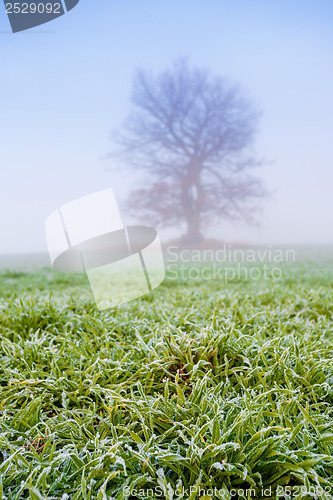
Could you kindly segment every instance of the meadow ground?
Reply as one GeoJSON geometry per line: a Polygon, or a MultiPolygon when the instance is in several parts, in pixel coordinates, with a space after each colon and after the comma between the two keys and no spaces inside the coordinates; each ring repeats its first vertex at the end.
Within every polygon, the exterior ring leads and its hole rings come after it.
{"type": "Polygon", "coordinates": [[[0,396],[0,499],[71,499],[182,498],[186,499],[289,498],[333,499],[333,266],[304,262],[283,267],[283,278],[254,280],[239,277],[222,284],[220,279],[176,279],[173,272],[154,293],[113,310],[97,312],[84,277],[63,275],[46,269],[29,273],[3,271],[0,276],[0,331],[1,335],[0,396]]]}

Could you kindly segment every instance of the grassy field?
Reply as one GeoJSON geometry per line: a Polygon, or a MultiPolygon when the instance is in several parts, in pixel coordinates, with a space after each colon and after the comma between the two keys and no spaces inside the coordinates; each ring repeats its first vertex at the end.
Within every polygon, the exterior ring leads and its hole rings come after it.
{"type": "Polygon", "coordinates": [[[283,266],[283,278],[257,281],[236,278],[223,285],[220,280],[188,280],[168,278],[154,293],[113,310],[97,312],[84,277],[62,275],[46,269],[30,273],[3,271],[0,275],[0,329],[1,337],[0,392],[0,499],[71,499],[182,498],[186,499],[289,498],[333,499],[333,266],[305,263],[283,266]]]}

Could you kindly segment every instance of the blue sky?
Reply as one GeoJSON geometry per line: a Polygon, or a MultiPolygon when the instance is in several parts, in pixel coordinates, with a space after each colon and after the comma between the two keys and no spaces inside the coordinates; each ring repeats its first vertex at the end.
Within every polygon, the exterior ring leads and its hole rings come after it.
{"type": "Polygon", "coordinates": [[[82,0],[71,12],[34,30],[12,35],[3,4],[0,8],[1,75],[0,86],[0,127],[1,149],[0,214],[1,228],[0,253],[45,251],[44,219],[62,204],[100,189],[112,187],[121,202],[136,181],[121,164],[105,158],[112,147],[111,132],[119,128],[128,113],[133,72],[139,66],[158,72],[170,66],[180,56],[187,57],[191,64],[205,67],[242,85],[262,110],[263,114],[255,148],[258,155],[268,160],[260,174],[274,194],[266,204],[261,219],[261,229],[222,222],[219,228],[220,239],[268,244],[332,243],[333,185],[333,3],[329,0],[315,2],[304,0],[269,2],[265,0],[188,0],[96,1],[82,0]]]}

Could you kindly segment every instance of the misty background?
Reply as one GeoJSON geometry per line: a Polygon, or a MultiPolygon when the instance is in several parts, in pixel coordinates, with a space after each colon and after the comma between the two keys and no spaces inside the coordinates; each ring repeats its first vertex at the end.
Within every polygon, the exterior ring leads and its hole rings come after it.
{"type": "MultiPolygon", "coordinates": [[[[256,154],[266,164],[256,172],[268,189],[275,192],[264,204],[259,228],[221,220],[219,226],[207,231],[207,235],[226,241],[265,245],[332,244],[333,184],[333,98],[332,31],[333,5],[330,1],[266,2],[262,0],[208,1],[190,0],[129,1],[115,2],[82,0],[71,12],[39,28],[12,35],[4,6],[0,4],[1,88],[0,101],[1,174],[0,181],[0,254],[43,252],[47,250],[43,223],[49,214],[63,204],[90,193],[112,187],[121,207],[140,176],[108,156],[113,147],[112,132],[120,128],[129,111],[133,74],[137,67],[158,73],[171,66],[179,56],[185,56],[192,65],[205,68],[242,86],[263,112],[255,145],[256,154]]],[[[170,231],[157,228],[164,240],[181,235],[181,228],[170,231]]],[[[126,211],[122,211],[123,221],[132,222],[126,211]]]]}

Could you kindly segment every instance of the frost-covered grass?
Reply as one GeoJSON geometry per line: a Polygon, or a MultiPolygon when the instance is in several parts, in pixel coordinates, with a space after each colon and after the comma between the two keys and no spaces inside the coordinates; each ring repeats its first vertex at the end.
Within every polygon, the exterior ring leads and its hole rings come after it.
{"type": "Polygon", "coordinates": [[[0,365],[0,499],[43,498],[97,499],[116,498],[173,498],[250,498],[249,489],[255,490],[257,498],[262,498],[262,488],[272,488],[272,498],[290,489],[294,498],[333,498],[333,287],[333,268],[309,264],[285,266],[282,279],[257,282],[237,280],[222,285],[219,281],[188,281],[168,279],[152,294],[114,310],[97,312],[84,278],[63,275],[46,270],[27,274],[6,271],[0,274],[0,332],[1,336],[0,365]],[[201,491],[216,487],[217,495],[206,496],[201,491]]]}

